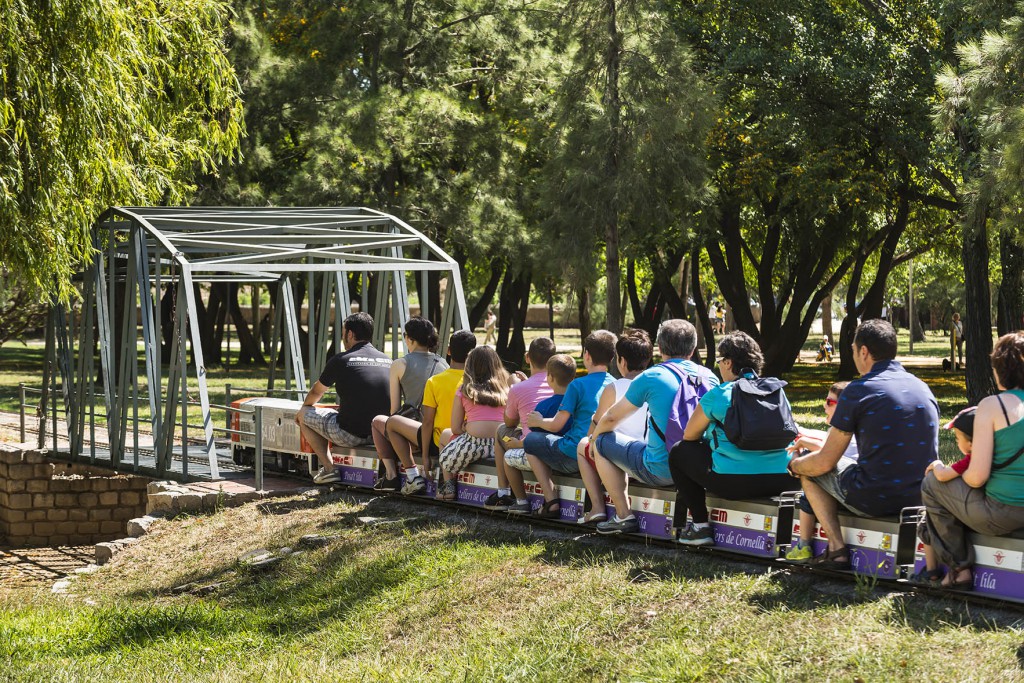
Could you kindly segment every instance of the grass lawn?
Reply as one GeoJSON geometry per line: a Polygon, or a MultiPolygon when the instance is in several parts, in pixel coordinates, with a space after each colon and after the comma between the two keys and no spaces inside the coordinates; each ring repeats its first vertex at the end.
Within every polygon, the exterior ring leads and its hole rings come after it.
{"type": "MultiPolygon", "coordinates": [[[[768,565],[587,536],[576,539],[571,531],[536,528],[490,516],[386,498],[336,492],[320,496],[251,504],[209,516],[160,521],[148,536],[97,573],[74,579],[70,595],[53,595],[47,587],[0,587],[0,681],[215,680],[286,680],[643,681],[824,680],[865,681],[1024,680],[1024,615],[838,581],[768,565]],[[300,536],[311,533],[333,535],[330,545],[285,558],[271,569],[257,572],[238,563],[239,555],[257,549],[297,548],[300,536]],[[400,521],[372,527],[358,522],[360,515],[400,521]],[[202,590],[178,592],[172,589],[190,583],[202,590]]],[[[803,363],[790,374],[788,393],[801,424],[823,427],[823,400],[835,368],[803,363]]],[[[0,410],[15,410],[18,381],[39,384],[41,346],[10,344],[0,348],[0,410]]],[[[915,370],[933,389],[945,418],[964,405],[963,378],[924,364],[915,370]]],[[[212,401],[220,402],[225,384],[261,386],[263,370],[210,369],[212,401]]],[[[953,440],[941,433],[942,457],[954,458],[953,440]]]]}
{"type": "Polygon", "coordinates": [[[572,534],[429,505],[350,494],[335,493],[245,506],[209,516],[159,522],[147,537],[95,574],[74,579],[69,596],[52,595],[47,588],[0,591],[0,681],[302,680],[629,681],[839,680],[846,681],[1024,680],[1020,660],[1022,614],[882,590],[701,553],[623,544],[589,536],[573,543],[572,534]],[[336,536],[328,546],[288,557],[269,570],[255,571],[237,563],[246,550],[294,547],[307,532],[336,536]],[[402,523],[366,527],[356,520],[363,514],[402,523]],[[171,590],[189,582],[201,590],[178,592],[171,590]]]}

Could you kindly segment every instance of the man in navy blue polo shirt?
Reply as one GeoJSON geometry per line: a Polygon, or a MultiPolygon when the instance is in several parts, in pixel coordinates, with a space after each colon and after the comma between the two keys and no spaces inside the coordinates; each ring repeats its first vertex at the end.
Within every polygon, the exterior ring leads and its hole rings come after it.
{"type": "Polygon", "coordinates": [[[814,562],[823,568],[849,569],[850,555],[843,538],[837,512],[840,504],[854,513],[865,516],[897,515],[903,507],[921,505],[921,484],[927,465],[938,457],[938,404],[929,388],[894,360],[897,349],[896,332],[888,322],[876,319],[863,322],[856,331],[853,348],[856,367],[863,376],[849,384],[840,397],[826,440],[820,450],[790,460],[789,471],[802,479],[803,491],[828,536],[828,550],[814,562]],[[861,457],[856,461],[841,456],[855,435],[861,457]]]}

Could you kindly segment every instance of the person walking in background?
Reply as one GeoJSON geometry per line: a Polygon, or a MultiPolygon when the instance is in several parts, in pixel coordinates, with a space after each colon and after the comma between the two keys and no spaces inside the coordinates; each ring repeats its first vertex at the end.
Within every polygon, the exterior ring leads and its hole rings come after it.
{"type": "Polygon", "coordinates": [[[952,319],[950,332],[953,344],[955,345],[957,358],[956,361],[959,368],[963,363],[964,330],[960,315],[957,311],[952,314],[952,319]]]}
{"type": "Polygon", "coordinates": [[[488,309],[485,319],[484,324],[485,338],[483,344],[486,345],[493,345],[496,341],[496,335],[495,331],[496,325],[496,316],[491,309],[488,309]]]}

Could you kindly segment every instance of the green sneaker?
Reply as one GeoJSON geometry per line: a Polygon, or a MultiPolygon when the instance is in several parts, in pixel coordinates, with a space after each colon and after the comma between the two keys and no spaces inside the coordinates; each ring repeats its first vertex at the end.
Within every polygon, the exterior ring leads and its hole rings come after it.
{"type": "Polygon", "coordinates": [[[792,562],[797,562],[801,563],[810,561],[813,557],[813,551],[811,545],[812,544],[802,545],[797,544],[792,546],[790,550],[785,554],[785,559],[792,562]]]}

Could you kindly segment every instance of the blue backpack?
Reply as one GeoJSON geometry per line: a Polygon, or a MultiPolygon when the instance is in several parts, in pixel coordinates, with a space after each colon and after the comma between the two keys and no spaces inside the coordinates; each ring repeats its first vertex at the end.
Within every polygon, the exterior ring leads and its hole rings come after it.
{"type": "Polygon", "coordinates": [[[700,366],[697,375],[692,375],[685,370],[677,363],[663,363],[659,366],[666,368],[680,380],[680,386],[671,405],[667,425],[663,432],[654,421],[653,416],[649,420],[651,426],[655,432],[665,443],[666,451],[670,451],[682,439],[687,422],[699,403],[700,398],[706,394],[710,388],[705,380],[713,375],[710,370],[700,366]]]}

